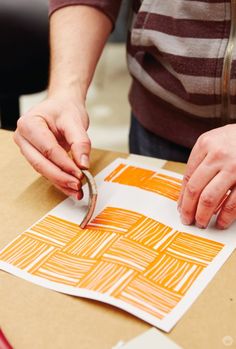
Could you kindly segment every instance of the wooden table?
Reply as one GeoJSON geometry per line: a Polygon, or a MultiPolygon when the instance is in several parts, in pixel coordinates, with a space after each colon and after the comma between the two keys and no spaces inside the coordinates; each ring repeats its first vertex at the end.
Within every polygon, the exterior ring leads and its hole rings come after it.
{"type": "MultiPolygon", "coordinates": [[[[37,286],[4,272],[0,272],[0,326],[3,330],[15,349],[47,349],[51,348],[110,349],[120,340],[127,341],[151,327],[144,322],[116,308],[96,302],[65,295],[37,286]]],[[[0,187],[0,226],[0,249],[65,198],[65,196],[52,187],[46,180],[33,171],[21,155],[12,140],[12,133],[5,131],[0,131],[0,174],[1,178],[0,187]]],[[[236,254],[235,252],[217,274],[209,285],[183,317],[169,335],[175,342],[184,348],[215,349],[228,347],[223,343],[229,343],[231,337],[233,341],[229,348],[236,348],[236,254]]],[[[95,174],[119,156],[127,157],[127,155],[98,150],[92,150],[91,170],[95,174]]],[[[185,165],[167,162],[165,168],[183,172],[185,165]]]]}

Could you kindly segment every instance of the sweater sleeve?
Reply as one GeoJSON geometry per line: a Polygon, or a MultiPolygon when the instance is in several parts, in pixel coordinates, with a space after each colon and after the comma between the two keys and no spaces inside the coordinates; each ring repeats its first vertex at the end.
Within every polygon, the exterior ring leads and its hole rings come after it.
{"type": "Polygon", "coordinates": [[[49,0],[49,15],[52,15],[52,13],[59,9],[67,6],[76,5],[83,5],[95,7],[109,17],[112,22],[114,27],[119,11],[122,0],[117,0],[113,1],[109,0],[49,0]]]}

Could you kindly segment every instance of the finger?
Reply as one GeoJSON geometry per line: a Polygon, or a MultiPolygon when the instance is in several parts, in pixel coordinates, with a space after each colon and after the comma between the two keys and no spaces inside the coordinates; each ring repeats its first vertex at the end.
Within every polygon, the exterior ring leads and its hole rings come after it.
{"type": "Polygon", "coordinates": [[[185,188],[191,177],[196,169],[201,163],[205,158],[207,154],[207,152],[203,146],[202,147],[202,143],[199,139],[193,148],[190,154],[186,167],[185,173],[184,175],[181,189],[178,202],[178,208],[181,208],[185,188]]]}
{"type": "Polygon", "coordinates": [[[77,200],[81,200],[83,197],[83,192],[84,191],[80,190],[77,192],[73,190],[55,185],[55,187],[65,194],[66,196],[70,196],[77,200]]]}
{"type": "Polygon", "coordinates": [[[222,171],[215,176],[205,188],[202,192],[199,199],[195,217],[195,221],[197,226],[201,228],[206,228],[220,203],[221,203],[230,187],[235,183],[235,179],[222,171]]]}
{"type": "Polygon", "coordinates": [[[71,189],[60,187],[56,185],[54,185],[58,190],[67,196],[70,196],[77,200],[77,193],[79,193],[71,189]]]}
{"type": "Polygon", "coordinates": [[[228,190],[226,194],[225,194],[223,198],[218,205],[214,212],[214,214],[218,214],[221,209],[223,205],[227,199],[231,192],[231,188],[230,190],[228,190]]]}
{"type": "Polygon", "coordinates": [[[182,223],[188,225],[193,223],[195,219],[195,215],[198,204],[199,197],[204,189],[212,179],[217,175],[218,169],[213,166],[209,166],[207,163],[207,157],[198,167],[190,178],[185,187],[183,194],[180,212],[181,216],[182,223]]]}
{"type": "Polygon", "coordinates": [[[234,187],[231,192],[231,193],[227,199],[224,203],[218,215],[216,223],[216,227],[219,229],[225,229],[229,227],[236,219],[236,188],[234,187]]]}
{"type": "Polygon", "coordinates": [[[71,189],[77,192],[81,189],[81,182],[70,174],[66,173],[50,161],[43,156],[40,152],[29,143],[16,131],[14,139],[20,148],[22,153],[26,158],[35,170],[48,179],[56,186],[71,189]]]}
{"type": "Polygon", "coordinates": [[[64,133],[67,143],[70,144],[73,158],[77,165],[82,168],[85,169],[89,168],[89,157],[91,149],[91,143],[86,131],[83,126],[82,121],[78,118],[70,118],[70,125],[67,126],[69,127],[64,128],[64,133]]]}
{"type": "Polygon", "coordinates": [[[53,163],[59,167],[65,172],[71,174],[77,178],[82,179],[83,176],[81,171],[76,165],[73,160],[69,157],[67,153],[58,143],[56,138],[52,132],[48,127],[47,123],[42,117],[38,116],[34,116],[32,117],[22,118],[22,121],[18,123],[18,128],[21,135],[34,147],[39,150],[42,155],[53,163]]]}

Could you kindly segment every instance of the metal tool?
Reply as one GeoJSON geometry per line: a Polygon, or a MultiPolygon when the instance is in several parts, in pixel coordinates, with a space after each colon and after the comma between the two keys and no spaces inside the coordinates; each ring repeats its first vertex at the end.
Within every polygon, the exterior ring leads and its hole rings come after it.
{"type": "Polygon", "coordinates": [[[88,170],[82,170],[82,172],[86,178],[89,190],[89,197],[88,210],[85,216],[80,225],[81,228],[84,229],[88,223],[92,216],[94,212],[96,204],[97,198],[97,188],[96,183],[93,176],[92,175],[88,170]]]}

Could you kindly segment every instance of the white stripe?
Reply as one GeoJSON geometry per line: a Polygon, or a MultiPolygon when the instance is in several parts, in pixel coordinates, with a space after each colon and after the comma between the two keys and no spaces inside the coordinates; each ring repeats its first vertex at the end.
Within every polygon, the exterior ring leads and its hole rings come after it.
{"type": "MultiPolygon", "coordinates": [[[[222,82],[221,78],[214,77],[194,76],[182,74],[177,74],[177,77],[184,86],[187,92],[191,93],[212,94],[216,94],[220,95],[221,93],[221,82],[222,82]]],[[[231,79],[230,84],[231,95],[235,95],[236,83],[236,79],[231,79]]]]}
{"type": "Polygon", "coordinates": [[[168,246],[167,251],[168,251],[183,257],[186,258],[186,257],[191,260],[193,260],[206,264],[208,263],[204,260],[196,257],[194,257],[190,255],[188,255],[184,253],[177,252],[177,251],[172,249],[169,247],[168,246]]]}
{"type": "Polygon", "coordinates": [[[30,269],[42,259],[47,255],[52,252],[55,249],[52,245],[49,249],[44,252],[39,256],[25,268],[23,269],[26,271],[28,271],[30,269]]]}
{"type": "Polygon", "coordinates": [[[179,260],[177,263],[177,264],[174,269],[173,274],[173,275],[165,284],[166,288],[168,286],[172,287],[176,282],[179,279],[182,277],[182,273],[186,271],[184,270],[182,270],[187,268],[187,264],[186,261],[180,268],[179,264],[179,260]],[[177,280],[175,280],[176,278],[176,274],[179,275],[177,279],[177,280]],[[173,280],[173,284],[172,282],[173,280]]]}
{"type": "Polygon", "coordinates": [[[194,264],[191,269],[187,272],[183,278],[179,283],[174,289],[177,293],[179,291],[189,277],[197,268],[196,264],[195,266],[194,264]]]}
{"type": "Polygon", "coordinates": [[[115,259],[116,260],[120,261],[133,266],[137,268],[142,271],[145,269],[145,268],[129,260],[127,260],[123,258],[117,256],[106,254],[103,255],[103,256],[111,260],[115,259]]]}
{"type": "MultiPolygon", "coordinates": [[[[22,242],[23,248],[22,250],[22,248],[18,249],[17,247],[17,253],[13,250],[11,253],[10,258],[8,258],[8,263],[12,263],[20,256],[24,255],[25,251],[25,249],[28,249],[30,247],[32,249],[35,247],[36,243],[36,242],[31,240],[31,241],[24,242],[24,241],[22,242]],[[13,251],[13,255],[12,253],[13,251]]],[[[19,245],[20,245],[20,241],[19,241],[16,246],[19,245]]],[[[14,248],[16,247],[14,246],[13,246],[14,248]]]]}
{"type": "Polygon", "coordinates": [[[131,41],[133,45],[140,46],[155,46],[160,52],[164,52],[169,54],[182,56],[186,57],[203,58],[223,58],[224,56],[226,47],[228,42],[228,38],[222,39],[196,38],[183,37],[179,37],[153,30],[145,29],[133,29],[131,36],[131,41]]]}
{"type": "Polygon", "coordinates": [[[113,177],[112,175],[111,181],[113,182],[122,172],[123,174],[123,170],[124,171],[130,166],[128,165],[124,165],[126,166],[121,169],[120,170],[117,174],[116,172],[116,175],[113,177]]]}
{"type": "Polygon", "coordinates": [[[151,227],[148,221],[149,219],[146,217],[143,222],[142,220],[134,229],[129,231],[129,236],[135,234],[135,240],[143,239],[144,236],[145,238],[145,232],[149,229],[151,229],[151,227]]]}
{"type": "Polygon", "coordinates": [[[99,252],[101,251],[104,246],[116,236],[116,235],[117,234],[113,233],[97,248],[97,249],[90,257],[90,258],[94,258],[98,253],[99,252]]]}
{"type": "Polygon", "coordinates": [[[123,281],[127,279],[128,277],[134,273],[134,271],[132,270],[130,270],[120,278],[106,293],[106,294],[111,295],[115,289],[116,289],[121,285],[123,281]]]}
{"type": "Polygon", "coordinates": [[[108,228],[113,229],[117,231],[125,232],[128,230],[126,229],[110,225],[104,224],[91,223],[90,225],[89,223],[90,226],[95,227],[100,227],[106,229],[104,228],[108,228]]]}
{"type": "Polygon", "coordinates": [[[156,0],[146,1],[144,0],[140,10],[141,11],[149,12],[173,17],[179,19],[187,19],[209,21],[221,21],[230,19],[230,3],[208,3],[199,1],[169,0],[156,0]]]}
{"type": "Polygon", "coordinates": [[[164,268],[159,271],[159,275],[157,277],[156,275],[155,281],[157,281],[157,279],[160,283],[164,280],[163,279],[167,277],[168,275],[169,270],[176,264],[176,260],[172,260],[169,264],[164,267],[166,268],[164,268]]]}
{"type": "Polygon", "coordinates": [[[95,268],[97,269],[92,270],[91,275],[88,276],[91,277],[92,277],[92,282],[91,280],[89,284],[91,289],[92,286],[93,287],[95,287],[98,280],[102,280],[100,279],[102,278],[113,269],[115,268],[113,267],[111,268],[110,266],[106,266],[106,267],[102,269],[102,274],[100,268],[100,267],[95,268]]]}
{"type": "Polygon", "coordinates": [[[60,279],[74,282],[78,282],[78,279],[71,278],[63,275],[58,274],[54,272],[49,271],[43,268],[40,268],[39,271],[47,275],[53,276],[57,278],[61,278],[60,279]]]}
{"type": "Polygon", "coordinates": [[[66,245],[64,244],[66,243],[63,243],[57,240],[46,235],[41,234],[30,229],[29,232],[33,235],[35,235],[45,239],[56,243],[62,246],[66,245]]]}
{"type": "Polygon", "coordinates": [[[160,180],[163,180],[171,184],[178,185],[180,186],[181,184],[173,177],[168,176],[168,178],[165,177],[165,175],[164,177],[162,173],[157,173],[159,172],[155,173],[152,177],[152,178],[160,180]]]}
{"type": "Polygon", "coordinates": [[[196,76],[187,75],[181,74],[177,74],[179,79],[187,93],[192,93],[209,94],[218,94],[218,96],[221,92],[221,78],[212,77],[196,76]]]}
{"type": "MultiPolygon", "coordinates": [[[[148,275],[153,274],[154,276],[155,277],[157,270],[158,269],[159,269],[158,265],[164,261],[162,260],[166,257],[163,255],[157,263],[156,261],[156,264],[152,266],[149,270],[144,273],[144,276],[148,276],[146,275],[150,274],[148,275]]],[[[165,266],[166,262],[166,260],[164,263],[165,266]]]]}
{"type": "Polygon", "coordinates": [[[151,92],[162,99],[178,108],[183,110],[194,115],[209,118],[213,118],[220,115],[221,109],[221,105],[200,106],[195,104],[190,103],[184,100],[173,93],[168,91],[155,82],[149,74],[145,72],[141,65],[132,56],[128,55],[128,59],[129,67],[131,74],[145,87],[151,92]]]}
{"type": "Polygon", "coordinates": [[[167,239],[173,235],[174,235],[174,230],[172,229],[169,233],[165,235],[165,237],[158,242],[153,248],[155,250],[159,248],[167,239]]]}
{"type": "Polygon", "coordinates": [[[145,302],[140,300],[141,299],[138,299],[131,295],[125,292],[120,293],[125,297],[134,301],[137,303],[142,305],[146,307],[163,315],[164,317],[166,314],[166,313],[157,308],[156,308],[145,302]]]}

